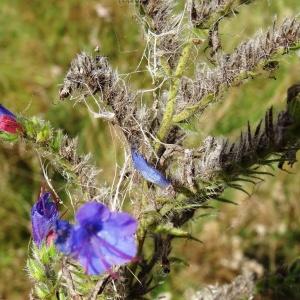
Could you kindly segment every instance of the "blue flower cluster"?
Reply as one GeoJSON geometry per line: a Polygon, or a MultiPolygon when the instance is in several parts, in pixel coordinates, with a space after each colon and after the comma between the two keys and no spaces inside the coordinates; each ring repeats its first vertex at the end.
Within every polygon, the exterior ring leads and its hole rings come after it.
{"type": "MultiPolygon", "coordinates": [[[[45,243],[47,245],[54,243],[57,249],[64,254],[78,261],[83,267],[86,273],[92,275],[98,275],[111,270],[113,266],[126,264],[132,261],[137,254],[137,246],[135,235],[137,228],[137,220],[127,213],[110,211],[106,205],[95,201],[88,202],[81,206],[76,213],[75,218],[75,225],[65,220],[61,219],[57,204],[53,199],[50,192],[42,191],[37,201],[33,206],[31,211],[32,233],[34,243],[39,247],[45,243]]],[[[135,168],[146,180],[163,188],[168,188],[172,183],[159,171],[148,163],[144,157],[136,150],[132,148],[132,160],[135,168]]],[[[15,133],[22,128],[12,113],[0,105],[0,131],[4,131],[10,133],[15,133]]]]}
{"type": "Polygon", "coordinates": [[[50,193],[42,193],[37,202],[33,207],[31,214],[33,239],[36,244],[40,246],[43,241],[49,241],[49,236],[54,235],[55,244],[58,250],[78,261],[84,268],[87,274],[94,275],[98,275],[110,270],[115,265],[121,265],[130,262],[135,258],[137,251],[137,247],[135,238],[135,234],[137,227],[137,221],[129,214],[121,212],[112,212],[103,204],[93,201],[87,203],[80,207],[76,214],[76,225],[60,219],[56,205],[51,199],[50,193]]]}

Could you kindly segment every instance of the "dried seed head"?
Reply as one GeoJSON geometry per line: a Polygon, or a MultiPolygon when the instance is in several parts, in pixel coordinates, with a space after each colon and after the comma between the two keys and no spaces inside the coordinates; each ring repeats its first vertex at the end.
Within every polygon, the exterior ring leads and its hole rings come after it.
{"type": "Polygon", "coordinates": [[[180,20],[183,15],[174,15],[174,6],[176,5],[175,1],[167,0],[149,0],[147,1],[139,1],[139,4],[142,9],[143,13],[142,19],[145,26],[145,35],[147,35],[147,40],[152,41],[153,53],[161,57],[164,57],[169,64],[172,68],[175,66],[178,59],[180,55],[180,32],[183,30],[180,30],[180,20]],[[149,28],[153,34],[154,32],[155,38],[148,32],[149,28]]]}
{"type": "Polygon", "coordinates": [[[280,52],[288,52],[291,47],[297,45],[300,41],[300,22],[293,19],[287,19],[280,25],[270,27],[268,31],[253,38],[239,45],[231,55],[222,54],[217,59],[217,67],[213,69],[207,69],[200,68],[196,74],[196,79],[193,81],[183,78],[181,84],[181,93],[179,94],[177,112],[182,111],[185,106],[196,103],[208,95],[212,95],[217,96],[221,91],[250,77],[249,72],[255,71],[258,66],[264,62],[268,63],[272,56],[280,52]]]}
{"type": "Polygon", "coordinates": [[[114,116],[108,119],[118,124],[122,129],[130,144],[138,147],[142,141],[142,135],[141,128],[147,131],[148,114],[139,114],[136,106],[135,97],[126,86],[124,82],[112,68],[105,57],[98,55],[95,57],[90,56],[83,52],[76,57],[72,62],[70,68],[65,77],[63,86],[60,92],[60,97],[65,98],[74,94],[84,97],[97,94],[100,97],[99,106],[107,105],[112,111],[97,114],[97,117],[101,117],[114,116]]]}
{"type": "Polygon", "coordinates": [[[203,1],[195,0],[190,0],[189,7],[190,20],[193,26],[199,28],[209,28],[213,23],[219,19],[232,15],[235,10],[242,4],[248,4],[253,0],[243,0],[239,1],[225,0],[201,0],[203,1]]]}

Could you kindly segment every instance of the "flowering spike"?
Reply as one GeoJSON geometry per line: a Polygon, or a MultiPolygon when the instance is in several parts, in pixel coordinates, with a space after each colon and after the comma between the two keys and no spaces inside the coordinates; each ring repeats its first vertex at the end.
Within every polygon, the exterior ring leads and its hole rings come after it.
{"type": "Polygon", "coordinates": [[[22,130],[22,126],[16,120],[16,118],[14,114],[7,109],[2,105],[0,103],[0,132],[4,132],[12,134],[15,134],[22,130]]]}
{"type": "Polygon", "coordinates": [[[38,201],[34,204],[31,211],[32,233],[34,242],[39,246],[41,245],[43,241],[49,241],[49,237],[52,239],[55,222],[58,220],[59,216],[56,204],[52,201],[50,193],[44,191],[39,197],[38,201]]]}
{"type": "Polygon", "coordinates": [[[78,211],[76,215],[77,224],[74,226],[65,221],[58,221],[56,225],[56,245],[59,250],[77,260],[84,267],[87,274],[94,275],[98,275],[110,270],[113,265],[120,265],[132,261],[136,254],[137,250],[136,242],[134,236],[137,226],[137,222],[133,217],[126,213],[112,212],[104,205],[95,201],[91,201],[83,205],[78,211]]]}
{"type": "Polygon", "coordinates": [[[170,181],[166,179],[166,178],[163,174],[148,163],[145,158],[134,149],[132,149],[132,158],[135,169],[140,172],[143,177],[148,181],[158,185],[163,188],[167,188],[171,185],[170,181]]]}

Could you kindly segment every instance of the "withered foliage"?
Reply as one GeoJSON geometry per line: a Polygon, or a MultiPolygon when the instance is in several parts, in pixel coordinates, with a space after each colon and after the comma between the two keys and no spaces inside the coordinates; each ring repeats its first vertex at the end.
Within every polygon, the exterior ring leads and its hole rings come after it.
{"type": "Polygon", "coordinates": [[[149,36],[149,31],[152,32],[152,38],[149,40],[156,45],[157,49],[153,49],[158,57],[164,57],[171,67],[175,66],[177,61],[180,54],[180,35],[181,27],[180,23],[181,15],[174,15],[174,9],[176,5],[176,2],[171,0],[141,0],[137,2],[140,15],[140,19],[144,25],[145,35],[151,37],[151,33],[149,36]]]}
{"type": "Polygon", "coordinates": [[[295,105],[299,105],[297,98],[299,94],[299,85],[294,85],[289,89],[287,99],[287,106],[286,110],[279,112],[275,117],[272,108],[267,111],[263,120],[262,119],[253,131],[249,122],[246,130],[240,134],[240,138],[235,142],[231,143],[228,139],[221,137],[207,137],[200,148],[188,150],[177,146],[175,155],[177,162],[180,162],[182,168],[178,168],[176,163],[177,174],[170,165],[169,167],[173,176],[177,181],[184,182],[187,187],[194,183],[199,179],[205,181],[223,180],[229,182],[236,179],[240,176],[250,176],[255,175],[255,170],[252,168],[259,165],[267,165],[277,161],[280,168],[282,168],[285,161],[291,165],[296,161],[296,153],[300,146],[299,142],[300,140],[296,133],[299,129],[299,118],[294,111],[295,105]],[[188,152],[189,154],[188,159],[186,159],[188,152]]]}
{"type": "Polygon", "coordinates": [[[222,285],[218,284],[208,286],[191,295],[191,300],[216,300],[220,299],[227,300],[252,299],[255,294],[255,277],[251,274],[247,274],[245,275],[241,275],[236,277],[231,283],[222,285]]]}
{"type": "Polygon", "coordinates": [[[253,133],[249,124],[246,132],[242,132],[238,141],[231,143],[226,139],[221,139],[211,138],[209,142],[205,145],[203,158],[199,162],[197,172],[202,179],[211,179],[215,177],[222,176],[227,179],[240,175],[251,175],[249,168],[256,164],[267,164],[273,160],[270,161],[266,158],[272,154],[279,154],[278,161],[286,161],[292,165],[295,161],[295,154],[297,150],[292,143],[289,131],[294,124],[293,119],[288,111],[283,111],[278,114],[276,118],[276,122],[273,121],[273,111],[272,108],[266,113],[264,120],[259,123],[253,133]]]}
{"type": "MultiPolygon", "coordinates": [[[[90,162],[91,158],[91,155],[82,155],[78,154],[78,138],[72,139],[67,136],[64,136],[59,150],[59,153],[62,159],[64,159],[70,163],[71,170],[79,180],[78,184],[79,184],[83,192],[86,192],[89,196],[91,198],[95,197],[99,191],[97,188],[97,176],[100,171],[90,162]]],[[[67,173],[65,177],[68,177],[67,173]]]]}
{"type": "Polygon", "coordinates": [[[138,146],[142,138],[141,127],[142,125],[146,131],[145,115],[144,115],[138,110],[135,96],[127,87],[117,74],[111,67],[108,62],[107,58],[99,55],[95,57],[90,56],[83,52],[77,55],[77,57],[73,60],[69,69],[65,77],[63,86],[60,91],[60,98],[64,99],[72,95],[86,97],[90,95],[97,95],[100,99],[101,103],[104,108],[110,110],[101,114],[104,116],[111,116],[110,119],[115,123],[121,127],[130,144],[138,146]]]}
{"type": "Polygon", "coordinates": [[[210,28],[211,24],[219,19],[233,15],[238,7],[243,4],[248,4],[253,0],[191,0],[189,8],[191,23],[197,28],[210,28]]]}
{"type": "Polygon", "coordinates": [[[268,61],[276,54],[287,53],[291,47],[299,43],[300,37],[300,22],[295,19],[287,19],[280,25],[273,24],[265,33],[259,34],[253,38],[241,43],[232,54],[219,54],[216,60],[217,67],[213,69],[198,70],[195,80],[184,77],[181,83],[181,90],[179,96],[177,108],[179,112],[187,105],[195,104],[202,101],[200,100],[210,94],[216,96],[222,91],[233,85],[238,84],[245,80],[253,77],[256,71],[258,74],[268,61]]]}

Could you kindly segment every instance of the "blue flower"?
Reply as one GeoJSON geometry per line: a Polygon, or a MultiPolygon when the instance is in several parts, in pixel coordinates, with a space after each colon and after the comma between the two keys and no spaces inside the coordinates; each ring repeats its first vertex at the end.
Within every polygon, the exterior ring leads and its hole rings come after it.
{"type": "Polygon", "coordinates": [[[45,192],[40,195],[38,200],[33,206],[31,211],[32,233],[33,237],[33,241],[39,246],[41,245],[43,241],[47,242],[48,238],[52,237],[54,230],[55,224],[59,217],[58,209],[57,208],[56,203],[53,202],[51,198],[51,193],[45,192]]]}
{"type": "Polygon", "coordinates": [[[134,149],[132,149],[132,158],[134,166],[135,169],[140,172],[143,177],[148,181],[158,185],[163,188],[166,188],[170,186],[171,182],[168,180],[166,178],[163,174],[148,163],[145,158],[134,149]]]}
{"type": "Polygon", "coordinates": [[[76,216],[77,224],[72,225],[65,221],[58,221],[56,225],[56,239],[55,244],[59,250],[79,261],[89,275],[98,275],[110,270],[113,265],[121,265],[130,262],[136,255],[137,247],[134,235],[137,228],[137,222],[133,217],[126,213],[116,212],[111,212],[105,205],[92,201],[85,204],[77,211],[76,216]]]}

